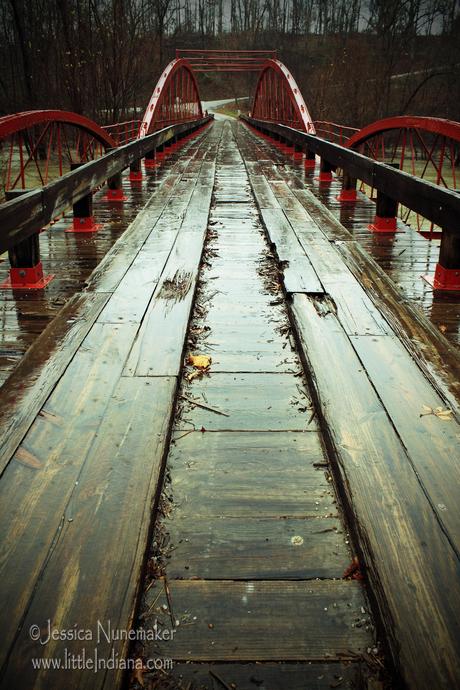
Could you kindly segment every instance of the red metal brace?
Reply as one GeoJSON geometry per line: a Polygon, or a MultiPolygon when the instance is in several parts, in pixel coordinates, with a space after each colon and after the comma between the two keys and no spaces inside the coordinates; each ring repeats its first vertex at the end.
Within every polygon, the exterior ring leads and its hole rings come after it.
{"type": "Polygon", "coordinates": [[[439,263],[437,263],[434,276],[428,275],[422,276],[435,290],[452,291],[460,291],[460,269],[445,268],[439,263]]]}
{"type": "Polygon", "coordinates": [[[41,261],[34,266],[30,267],[20,267],[10,268],[10,273],[9,278],[0,284],[0,289],[8,289],[31,290],[42,289],[52,281],[54,277],[54,274],[44,275],[41,261]]]}

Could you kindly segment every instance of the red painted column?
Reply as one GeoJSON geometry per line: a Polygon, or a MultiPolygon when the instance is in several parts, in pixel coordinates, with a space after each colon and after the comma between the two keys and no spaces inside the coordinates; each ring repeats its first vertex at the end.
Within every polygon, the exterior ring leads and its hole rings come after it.
{"type": "Polygon", "coordinates": [[[442,233],[441,240],[439,259],[436,267],[434,276],[423,276],[432,286],[435,290],[450,291],[460,291],[460,232],[444,228],[442,233]]]}
{"type": "MultiPolygon", "coordinates": [[[[103,226],[94,222],[92,192],[88,194],[73,205],[73,226],[65,231],[69,233],[79,233],[96,232],[103,226]]],[[[84,163],[71,163],[71,170],[76,170],[84,163]]]]}
{"type": "Polygon", "coordinates": [[[378,233],[394,233],[397,229],[397,215],[398,203],[379,190],[377,191],[376,214],[373,223],[369,225],[369,229],[373,232],[378,233]]]}
{"type": "Polygon", "coordinates": [[[342,180],[342,188],[340,193],[336,199],[342,202],[353,202],[357,200],[357,195],[356,186],[357,182],[356,178],[351,177],[348,173],[344,172],[342,180]]]}
{"type": "MultiPolygon", "coordinates": [[[[8,250],[10,265],[9,278],[0,285],[0,289],[9,289],[30,290],[43,289],[54,277],[54,275],[44,275],[42,264],[40,260],[39,233],[34,234],[19,242],[13,247],[8,250]]],[[[7,201],[23,195],[30,190],[10,190],[5,193],[7,201]]]]}

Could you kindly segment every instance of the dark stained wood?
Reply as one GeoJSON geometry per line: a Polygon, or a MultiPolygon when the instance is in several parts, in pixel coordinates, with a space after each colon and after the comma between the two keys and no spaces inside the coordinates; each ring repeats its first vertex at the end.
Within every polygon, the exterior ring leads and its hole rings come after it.
{"type": "Polygon", "coordinates": [[[0,486],[2,552],[1,565],[2,596],[1,617],[3,630],[2,663],[5,658],[54,541],[60,532],[64,510],[97,432],[135,334],[135,326],[127,324],[117,326],[97,324],[93,327],[44,406],[4,473],[0,486]]]}
{"type": "Polygon", "coordinates": [[[0,409],[0,468],[2,472],[32,423],[35,417],[89,331],[108,298],[107,293],[76,295],[62,308],[58,315],[38,337],[2,388],[2,405],[0,409]]]}
{"type": "Polygon", "coordinates": [[[392,199],[398,201],[443,228],[450,228],[454,233],[458,231],[458,218],[460,214],[460,197],[452,190],[445,189],[385,164],[372,160],[355,151],[306,133],[281,125],[266,122],[262,122],[241,116],[254,125],[270,131],[280,133],[291,142],[306,146],[326,160],[331,165],[347,171],[351,175],[378,189],[392,199]]]}
{"type": "Polygon", "coordinates": [[[277,517],[286,516],[321,518],[336,514],[335,497],[324,475],[324,470],[327,466],[319,435],[314,433],[271,432],[237,433],[207,433],[195,432],[185,435],[180,431],[175,434],[175,442],[171,448],[169,458],[172,496],[177,514],[208,517],[217,516],[277,517]],[[266,461],[268,457],[274,457],[271,462],[266,461]]]}
{"type": "Polygon", "coordinates": [[[96,646],[100,657],[108,659],[113,652],[123,658],[128,652],[128,640],[107,641],[103,634],[96,645],[98,620],[106,631],[110,622],[112,628],[129,630],[134,621],[134,611],[150,521],[152,503],[155,496],[169,425],[176,382],[174,378],[159,378],[152,379],[122,378],[112,393],[95,441],[87,454],[83,468],[64,506],[58,541],[50,554],[14,648],[14,654],[3,680],[3,687],[12,687],[19,677],[24,688],[41,686],[74,688],[115,687],[121,682],[122,672],[99,673],[100,679],[92,678],[86,669],[42,671],[38,673],[32,667],[30,658],[64,658],[64,653],[93,655],[96,646]],[[48,619],[61,630],[70,629],[77,623],[79,629],[93,631],[93,640],[53,641],[46,645],[30,641],[29,630],[34,623],[46,629],[48,619]]]}
{"type": "Polygon", "coordinates": [[[263,222],[271,242],[275,246],[277,255],[282,264],[281,268],[284,276],[284,282],[285,288],[288,293],[296,292],[323,293],[323,288],[310,262],[285,215],[280,209],[267,209],[261,208],[261,214],[263,222]]]}
{"type": "Polygon", "coordinates": [[[356,241],[340,245],[339,250],[353,273],[361,282],[368,295],[376,302],[395,332],[423,369],[425,374],[458,413],[460,409],[460,355],[458,349],[447,341],[445,337],[426,317],[420,310],[403,297],[393,282],[356,241]]]}
{"type": "MultiPolygon", "coordinates": [[[[169,581],[174,617],[186,625],[180,624],[172,640],[146,646],[149,656],[160,655],[176,660],[205,661],[211,660],[266,661],[274,660],[295,661],[335,659],[364,651],[373,642],[372,633],[363,627],[351,627],[356,619],[361,620],[362,594],[360,584],[353,581],[317,581],[297,582],[169,581]]],[[[148,592],[147,604],[157,596],[156,588],[148,592]]],[[[158,604],[164,604],[166,599],[165,594],[158,599],[158,604]]]]}
{"type": "MultiPolygon", "coordinates": [[[[209,145],[207,135],[199,137],[178,154],[170,158],[155,172],[147,174],[143,183],[132,185],[125,180],[124,190],[129,199],[122,205],[115,205],[105,200],[103,190],[94,196],[96,220],[104,226],[95,234],[69,235],[64,232],[71,225],[71,219],[60,220],[40,234],[41,256],[45,273],[53,273],[55,277],[45,290],[34,291],[5,290],[0,292],[0,318],[2,322],[2,335],[0,343],[0,384],[5,379],[37,337],[58,313],[64,302],[89,283],[89,289],[105,293],[115,289],[124,276],[140,247],[143,258],[158,258],[161,253],[166,260],[171,245],[164,242],[165,236],[177,223],[176,207],[180,212],[184,201],[191,193],[190,175],[201,167],[201,160],[209,145]],[[110,254],[104,259],[108,249],[110,254]],[[135,213],[142,209],[137,217],[135,213]]],[[[6,277],[7,265],[0,263],[1,277],[6,277]]]]}
{"type": "MultiPolygon", "coordinates": [[[[313,276],[313,280],[292,280],[293,275],[284,270],[284,282],[286,292],[320,293],[326,290],[334,300],[339,318],[349,334],[376,335],[387,333],[387,324],[364,291],[348,269],[337,250],[323,234],[320,227],[284,182],[268,180],[275,196],[280,203],[280,209],[260,209],[268,235],[276,245],[278,255],[281,261],[289,262],[290,269],[292,260],[294,272],[302,260],[301,268],[298,275],[313,276]],[[294,212],[286,202],[291,197],[295,202],[294,212]],[[281,203],[284,203],[284,212],[281,211],[281,203]]],[[[258,203],[257,191],[254,189],[258,203]]]]}
{"type": "Polygon", "coordinates": [[[453,415],[446,414],[444,419],[433,412],[447,410],[446,401],[440,397],[401,343],[393,337],[384,336],[376,338],[352,337],[352,343],[371,380],[374,387],[397,431],[434,510],[456,550],[460,555],[460,513],[457,509],[460,493],[460,468],[456,449],[460,451],[460,426],[453,415]]]}
{"type": "Polygon", "coordinates": [[[297,387],[298,380],[290,374],[219,374],[215,373],[209,377],[193,381],[190,387],[186,388],[185,392],[188,397],[216,409],[225,415],[219,414],[195,406],[188,401],[184,401],[184,410],[183,417],[187,419],[188,425],[181,423],[181,428],[190,428],[190,422],[199,430],[202,426],[207,431],[231,430],[314,431],[318,428],[314,419],[308,423],[311,416],[311,402],[305,393],[297,387]]]}
{"type": "MultiPolygon", "coordinates": [[[[176,375],[180,366],[189,316],[193,300],[211,201],[212,185],[203,184],[199,177],[178,235],[133,348],[126,366],[126,375],[146,376],[167,375],[176,375]]],[[[204,170],[208,164],[214,170],[213,165],[204,163],[204,170]]]]}
{"type": "Polygon", "coordinates": [[[361,688],[367,674],[360,663],[347,663],[307,664],[298,663],[272,664],[268,663],[248,664],[215,664],[211,666],[206,664],[176,664],[171,672],[171,676],[181,682],[183,687],[187,687],[187,681],[192,683],[192,689],[207,690],[223,690],[222,680],[230,688],[236,687],[240,690],[254,690],[258,687],[268,690],[278,690],[282,689],[297,690],[330,690],[335,687],[344,690],[350,688],[361,688]]]}
{"type": "Polygon", "coordinates": [[[166,568],[168,579],[180,579],[245,580],[249,579],[266,580],[329,578],[341,578],[352,558],[345,544],[340,522],[336,518],[321,519],[315,518],[301,519],[195,518],[193,513],[186,517],[168,521],[165,526],[170,536],[173,552],[166,568]]]}
{"type": "Polygon", "coordinates": [[[411,465],[405,449],[348,338],[342,330],[328,301],[295,294],[293,301],[293,314],[305,357],[314,375],[315,385],[331,446],[337,460],[336,467],[346,505],[353,514],[360,547],[393,653],[399,661],[400,671],[411,688],[455,687],[459,680],[457,659],[460,651],[460,629],[457,614],[460,604],[460,569],[458,559],[436,516],[416,473],[411,465]]]}
{"type": "Polygon", "coordinates": [[[33,195],[8,202],[0,207],[0,224],[2,228],[2,236],[0,242],[0,253],[40,230],[42,226],[47,224],[104,182],[129,166],[131,162],[144,156],[146,152],[159,143],[170,139],[179,131],[192,131],[211,119],[207,117],[201,120],[168,127],[142,139],[138,139],[110,152],[99,158],[84,165],[49,184],[33,195]],[[26,207],[28,213],[23,212],[26,207]]]}

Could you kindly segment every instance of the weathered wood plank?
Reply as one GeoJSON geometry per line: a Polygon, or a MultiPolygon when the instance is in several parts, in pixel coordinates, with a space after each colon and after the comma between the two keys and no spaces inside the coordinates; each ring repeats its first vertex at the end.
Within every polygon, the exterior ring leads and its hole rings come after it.
{"type": "MultiPolygon", "coordinates": [[[[262,661],[266,660],[295,661],[335,659],[365,650],[372,642],[372,635],[362,627],[351,627],[356,618],[362,619],[362,590],[360,584],[352,581],[275,582],[191,581],[171,581],[169,585],[174,616],[182,622],[191,621],[191,625],[181,625],[177,628],[174,639],[148,646],[148,652],[177,660],[203,661],[216,660],[262,661]]],[[[147,604],[159,593],[154,589],[149,592],[147,604]]],[[[166,603],[166,595],[158,599],[158,604],[166,603]]]]}
{"type": "Polygon", "coordinates": [[[275,246],[277,255],[281,263],[281,269],[283,273],[285,289],[289,293],[294,292],[323,293],[324,290],[312,265],[285,215],[281,209],[272,208],[268,209],[260,208],[263,223],[271,242],[275,246]]]}
{"type": "Polygon", "coordinates": [[[187,397],[209,406],[225,414],[220,414],[195,406],[189,401],[184,401],[184,409],[179,428],[190,428],[190,422],[198,429],[202,427],[207,431],[230,430],[315,431],[317,427],[316,421],[312,417],[312,409],[311,402],[303,388],[297,386],[298,380],[290,374],[215,374],[193,382],[191,387],[186,389],[187,397]]]}
{"type": "Polygon", "coordinates": [[[240,690],[254,690],[258,687],[268,690],[278,690],[282,689],[297,690],[330,690],[334,688],[342,689],[352,687],[359,687],[365,673],[360,663],[351,663],[347,662],[343,664],[337,663],[323,663],[308,664],[297,663],[277,664],[264,663],[250,664],[213,664],[212,666],[204,664],[176,664],[170,674],[186,687],[188,681],[201,690],[223,690],[222,680],[228,687],[240,690]]]}
{"type": "Polygon", "coordinates": [[[352,337],[352,343],[391,419],[405,447],[417,474],[432,505],[456,550],[460,554],[460,512],[458,508],[460,501],[460,430],[458,422],[453,415],[447,415],[446,421],[434,414],[427,414],[427,408],[434,410],[447,410],[445,401],[440,397],[401,343],[394,338],[385,336],[374,338],[352,337]]]}
{"type": "Polygon", "coordinates": [[[297,330],[308,365],[314,373],[314,380],[330,442],[337,459],[337,468],[346,505],[352,513],[360,547],[395,659],[399,660],[400,670],[408,685],[421,690],[436,687],[455,687],[460,681],[458,662],[460,650],[460,627],[458,613],[460,609],[460,570],[458,558],[440,525],[406,453],[405,449],[370,382],[366,372],[336,318],[333,307],[326,301],[295,294],[293,301],[293,312],[297,330]]]}
{"type": "MultiPolygon", "coordinates": [[[[192,304],[207,225],[212,191],[212,186],[198,181],[179,232],[136,340],[130,354],[125,370],[125,376],[150,376],[177,375],[180,367],[190,312],[192,304]]],[[[214,174],[215,166],[211,163],[203,164],[204,175],[208,166],[214,174]]]]}
{"type": "Polygon", "coordinates": [[[89,331],[110,296],[106,294],[85,294],[75,296],[61,309],[59,313],[35,341],[2,388],[2,405],[0,411],[0,473],[5,468],[33,421],[35,417],[89,331]]]}
{"type": "Polygon", "coordinates": [[[103,415],[121,372],[135,333],[135,326],[128,324],[118,326],[95,324],[32,425],[24,440],[6,469],[0,483],[0,523],[1,547],[0,558],[1,596],[0,617],[3,633],[3,641],[0,660],[4,662],[40,575],[55,541],[61,533],[65,508],[102,420],[103,415]]]}
{"type": "Polygon", "coordinates": [[[110,399],[96,439],[89,452],[84,466],[65,506],[59,538],[47,561],[35,591],[3,680],[3,687],[57,687],[78,688],[113,687],[121,681],[122,671],[96,674],[87,669],[35,671],[32,667],[30,658],[64,658],[64,654],[84,654],[93,658],[95,646],[101,659],[109,659],[112,653],[124,657],[128,650],[128,640],[108,641],[102,634],[96,645],[98,620],[106,630],[110,621],[113,630],[130,630],[134,616],[134,610],[148,534],[152,504],[156,491],[171,416],[176,380],[169,378],[122,378],[110,399]],[[51,640],[46,645],[30,640],[29,629],[35,624],[46,630],[48,619],[56,629],[69,630],[77,623],[79,629],[93,631],[93,640],[51,640]]]}
{"type": "Polygon", "coordinates": [[[186,517],[175,515],[174,520],[169,520],[165,524],[173,551],[166,567],[168,579],[259,580],[304,580],[316,578],[341,578],[351,559],[339,521],[335,518],[321,519],[299,519],[197,518],[192,513],[186,517]]]}
{"type": "Polygon", "coordinates": [[[172,497],[178,514],[208,517],[214,516],[269,517],[288,516],[317,518],[338,514],[334,494],[324,475],[327,464],[319,435],[315,433],[261,432],[202,433],[198,431],[183,436],[183,432],[176,432],[169,456],[172,497]],[[267,462],[267,457],[274,457],[273,462],[267,462]]]}

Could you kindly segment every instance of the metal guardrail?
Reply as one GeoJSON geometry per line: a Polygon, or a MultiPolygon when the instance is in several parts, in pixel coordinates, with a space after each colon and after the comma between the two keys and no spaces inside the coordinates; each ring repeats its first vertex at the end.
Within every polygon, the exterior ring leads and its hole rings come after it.
{"type": "Polygon", "coordinates": [[[96,160],[82,165],[76,170],[70,172],[50,184],[23,194],[19,197],[6,202],[0,205],[0,253],[4,252],[36,233],[65,210],[87,196],[96,188],[157,148],[172,140],[197,129],[213,118],[208,116],[197,120],[170,126],[143,138],[131,142],[113,150],[96,160]]]}
{"type": "Polygon", "coordinates": [[[242,115],[240,118],[265,133],[271,134],[294,145],[299,150],[312,152],[328,163],[331,169],[340,168],[351,177],[362,181],[395,201],[420,214],[437,225],[460,238],[460,196],[458,192],[440,187],[430,182],[416,177],[383,163],[375,161],[353,150],[337,144],[286,126],[259,120],[242,115]]]}

